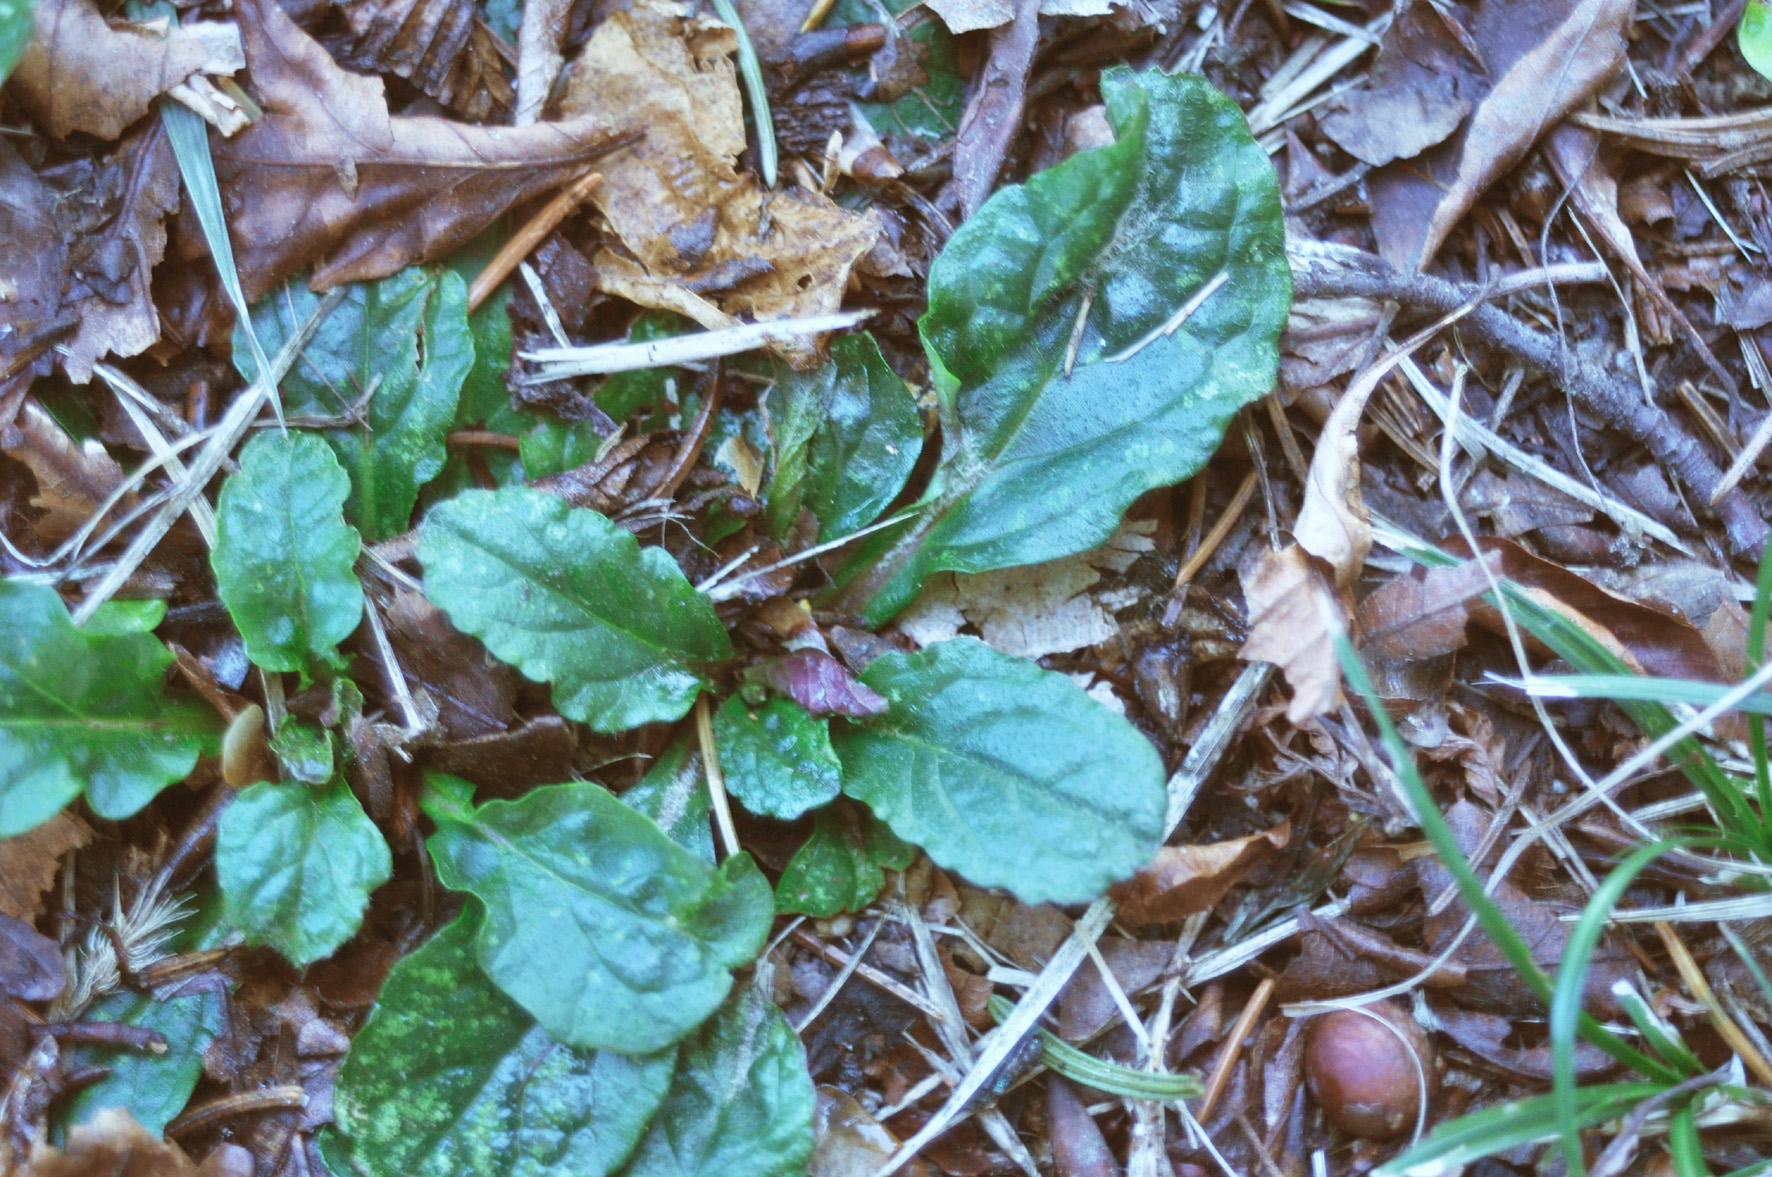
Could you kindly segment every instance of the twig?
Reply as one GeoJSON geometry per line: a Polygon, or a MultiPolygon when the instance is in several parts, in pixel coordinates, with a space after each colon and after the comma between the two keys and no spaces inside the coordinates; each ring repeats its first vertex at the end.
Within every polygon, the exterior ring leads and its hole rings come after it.
{"type": "Polygon", "coordinates": [[[1718,1033],[1763,1084],[1772,1085],[1772,1064],[1746,1036],[1722,1007],[1701,970],[1672,925],[1666,922],[1657,922],[1654,926],[1687,988],[1705,1008],[1718,1033]]]}
{"type": "Polygon", "coordinates": [[[1246,1003],[1225,1042],[1225,1047],[1207,1083],[1205,1092],[1194,1114],[1201,1123],[1207,1121],[1228,1084],[1236,1062],[1241,1052],[1241,1043],[1253,1030],[1256,1022],[1278,984],[1272,977],[1263,978],[1246,1003]]]}
{"type": "Polygon", "coordinates": [[[1173,625],[1176,619],[1169,614],[1179,615],[1180,603],[1188,585],[1215,553],[1242,516],[1258,485],[1258,473],[1251,470],[1233,496],[1231,501],[1197,548],[1177,572],[1171,592],[1172,601],[1164,616],[1165,626],[1173,625]]]}
{"type": "MultiPolygon", "coordinates": [[[[865,963],[854,965],[854,974],[932,1019],[940,1016],[936,1007],[924,996],[910,989],[889,975],[865,963]]],[[[791,937],[796,943],[817,953],[832,963],[847,968],[863,954],[859,952],[851,955],[821,941],[810,933],[801,929],[794,932],[791,937]]]]}
{"type": "Polygon", "coordinates": [[[661,478],[644,492],[648,500],[670,500],[692,468],[708,437],[721,397],[723,387],[720,364],[716,362],[710,370],[702,392],[702,402],[698,414],[661,478]]]}
{"type": "MultiPolygon", "coordinates": [[[[1528,328],[1502,310],[1487,304],[1478,306],[1464,319],[1473,335],[1558,381],[1586,406],[1670,468],[1705,500],[1711,497],[1723,475],[1701,445],[1657,405],[1645,404],[1638,390],[1590,367],[1557,341],[1528,328]]],[[[1374,255],[1317,242],[1293,242],[1288,248],[1298,296],[1387,298],[1426,312],[1443,314],[1474,302],[1483,303],[1493,292],[1424,274],[1405,275],[1374,255]]],[[[1730,549],[1739,556],[1758,556],[1771,530],[1750,501],[1736,489],[1721,497],[1715,506],[1725,525],[1730,549]]]]}
{"type": "Polygon", "coordinates": [[[710,794],[713,810],[725,853],[729,857],[738,854],[740,849],[716,750],[706,692],[697,695],[695,710],[695,725],[710,794]]]}
{"type": "Polygon", "coordinates": [[[541,370],[524,378],[525,385],[566,378],[686,364],[749,351],[770,342],[840,330],[857,325],[875,313],[865,310],[793,319],[779,319],[639,343],[613,343],[590,346],[538,349],[521,353],[521,358],[540,364],[541,370]]]}
{"type": "Polygon", "coordinates": [[[533,217],[521,227],[487,264],[469,287],[467,301],[468,310],[471,314],[501,285],[521,261],[602,182],[602,175],[591,171],[561,190],[533,217]]]}

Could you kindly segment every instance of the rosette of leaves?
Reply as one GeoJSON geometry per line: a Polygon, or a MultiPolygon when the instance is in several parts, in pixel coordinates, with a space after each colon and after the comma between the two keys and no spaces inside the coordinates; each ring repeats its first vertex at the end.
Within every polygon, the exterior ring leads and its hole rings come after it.
{"type": "Polygon", "coordinates": [[[1276,174],[1235,104],[1202,79],[1120,68],[1103,73],[1100,86],[1117,142],[1076,155],[1022,184],[1001,189],[952,237],[930,271],[928,310],[919,325],[941,404],[944,449],[927,505],[913,520],[870,541],[845,569],[838,604],[876,623],[888,620],[913,599],[926,577],[939,570],[978,572],[1045,561],[1087,550],[1107,539],[1139,493],[1188,478],[1211,456],[1236,410],[1273,388],[1291,290],[1276,174]]]}

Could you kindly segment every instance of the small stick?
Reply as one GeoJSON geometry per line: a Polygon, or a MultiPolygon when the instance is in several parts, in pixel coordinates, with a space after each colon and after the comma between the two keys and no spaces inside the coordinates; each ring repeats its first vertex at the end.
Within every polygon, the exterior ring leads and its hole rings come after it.
{"type": "Polygon", "coordinates": [[[1208,1081],[1201,1103],[1194,1115],[1198,1122],[1205,1123],[1228,1085],[1234,1066],[1240,1054],[1242,1040],[1253,1031],[1255,1023],[1264,1009],[1276,987],[1276,981],[1270,977],[1262,980],[1243,1008],[1227,1040],[1225,1049],[1208,1081]]]}
{"type": "Polygon", "coordinates": [[[730,857],[737,854],[740,848],[716,751],[707,696],[704,692],[696,698],[695,723],[714,814],[726,855],[730,857]]]}
{"type": "Polygon", "coordinates": [[[446,444],[452,446],[475,446],[504,449],[515,451],[521,448],[521,437],[484,430],[456,430],[446,435],[446,444]]]}
{"type": "Polygon", "coordinates": [[[295,1083],[271,1087],[260,1091],[224,1096],[190,1109],[166,1125],[165,1133],[166,1137],[176,1137],[226,1118],[255,1112],[299,1109],[306,1106],[307,1098],[303,1088],[295,1083]]]}
{"type": "Polygon", "coordinates": [[[1704,1005],[1717,1032],[1763,1083],[1772,1084],[1772,1065],[1722,1007],[1696,962],[1672,925],[1665,921],[1657,921],[1654,926],[1682,979],[1695,998],[1704,1005]]]}
{"type": "MultiPolygon", "coordinates": [[[[1252,471],[1245,478],[1233,497],[1232,501],[1194,552],[1178,571],[1172,591],[1171,608],[1179,615],[1179,603],[1189,583],[1202,569],[1233,529],[1252,498],[1259,482],[1257,471],[1252,471]]],[[[1173,621],[1165,611],[1165,625],[1172,625],[1173,621]]]]}
{"type": "MultiPolygon", "coordinates": [[[[854,965],[853,973],[931,1018],[938,1018],[940,1013],[932,1002],[882,971],[864,963],[854,965]]],[[[830,962],[846,969],[861,956],[859,952],[853,956],[831,945],[825,943],[804,929],[797,929],[790,936],[799,945],[817,953],[830,962]]]]}
{"type": "Polygon", "coordinates": [[[477,309],[558,224],[580,204],[603,180],[601,173],[589,172],[559,191],[540,211],[518,230],[487,264],[469,288],[467,304],[470,313],[477,309]]]}

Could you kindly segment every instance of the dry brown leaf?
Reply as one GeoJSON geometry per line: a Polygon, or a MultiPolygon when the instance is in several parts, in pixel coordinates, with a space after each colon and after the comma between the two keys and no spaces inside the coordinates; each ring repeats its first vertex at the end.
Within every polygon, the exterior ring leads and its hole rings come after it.
{"type": "Polygon", "coordinates": [[[473,6],[454,0],[348,0],[337,5],[353,35],[334,49],[339,64],[365,72],[387,72],[408,80],[425,94],[471,121],[497,121],[510,109],[515,95],[504,72],[494,36],[474,14],[473,6]]]}
{"type": "Polygon", "coordinates": [[[1624,63],[1625,35],[1634,7],[1632,0],[1578,0],[1534,43],[1516,46],[1515,41],[1531,35],[1538,18],[1555,19],[1561,6],[1501,6],[1519,11],[1521,18],[1500,26],[1492,45],[1486,45],[1491,72],[1498,75],[1493,89],[1478,104],[1465,131],[1452,180],[1438,204],[1413,265],[1425,268],[1456,224],[1490,183],[1517,163],[1554,124],[1595,93],[1624,63]]]}
{"type": "Polygon", "coordinates": [[[1284,821],[1271,829],[1237,839],[1201,845],[1163,846],[1154,859],[1131,879],[1114,886],[1109,893],[1119,905],[1119,918],[1131,924],[1169,923],[1212,908],[1252,869],[1272,852],[1286,847],[1290,836],[1290,821],[1284,821]]]}
{"type": "Polygon", "coordinates": [[[1480,83],[1480,72],[1434,3],[1405,1],[1383,36],[1377,56],[1365,84],[1325,102],[1318,120],[1323,133],[1355,157],[1374,167],[1415,156],[1450,137],[1470,111],[1480,83]]]}
{"type": "Polygon", "coordinates": [[[644,127],[646,136],[599,165],[605,181],[591,197],[632,258],[605,248],[595,258],[600,289],[650,307],[677,311],[709,327],[729,326],[739,314],[764,319],[837,311],[853,264],[873,246],[879,231],[874,221],[842,210],[821,195],[791,190],[765,195],[753,177],[734,166],[746,143],[733,54],[737,44],[732,29],[710,19],[689,17],[682,5],[643,2],[608,16],[567,71],[562,113],[599,112],[619,126],[644,127]]]}
{"type": "MultiPolygon", "coordinates": [[[[937,13],[952,32],[956,34],[999,27],[1010,22],[1015,13],[1013,0],[931,0],[926,6],[937,13]]],[[[1047,17],[1070,16],[1080,17],[1109,15],[1116,0],[1039,0],[1038,15],[1047,17]]]]}
{"type": "Polygon", "coordinates": [[[1490,514],[1497,534],[1511,538],[1544,528],[1587,523],[1595,517],[1593,509],[1526,475],[1510,471],[1504,479],[1485,469],[1477,473],[1465,486],[1464,500],[1467,510],[1490,514]]]}
{"type": "Polygon", "coordinates": [[[1254,566],[1239,574],[1248,610],[1249,635],[1238,656],[1245,661],[1267,661],[1282,668],[1294,694],[1288,706],[1288,718],[1295,724],[1331,711],[1341,703],[1340,670],[1329,620],[1341,608],[1309,554],[1294,543],[1279,551],[1264,551],[1254,566]]]}
{"type": "Polygon", "coordinates": [[[439,118],[390,116],[381,80],[346,72],[272,0],[239,0],[238,10],[251,76],[266,116],[232,139],[211,138],[245,294],[254,301],[296,271],[313,264],[313,289],[382,277],[459,248],[516,201],[544,192],[576,176],[621,138],[601,112],[524,128],[479,127],[439,118]]]}
{"type": "MultiPolygon", "coordinates": [[[[897,1149],[899,1140],[851,1096],[839,1088],[826,1085],[817,1088],[817,1104],[813,1119],[815,1145],[808,1167],[809,1177],[871,1177],[897,1149]]],[[[921,1160],[912,1159],[901,1171],[916,1177],[925,1177],[927,1170],[921,1160]]]]}
{"type": "Polygon", "coordinates": [[[129,1112],[118,1107],[101,1110],[92,1121],[69,1130],[65,1152],[40,1142],[34,1147],[21,1177],[229,1177],[238,1170],[239,1149],[224,1145],[209,1155],[201,1165],[194,1164],[176,1144],[162,1140],[142,1127],[129,1112]]]}
{"type": "Polygon", "coordinates": [[[34,399],[25,401],[8,436],[0,436],[0,452],[29,467],[39,486],[30,503],[46,513],[33,524],[44,539],[57,543],[83,525],[123,480],[125,474],[96,438],[77,443],[34,399]]]}
{"type": "Polygon", "coordinates": [[[198,74],[230,74],[244,66],[239,33],[229,24],[201,22],[156,29],[144,24],[109,23],[90,0],[42,0],[35,8],[33,40],[8,81],[8,92],[17,95],[45,132],[58,139],[78,130],[112,141],[147,112],[153,99],[198,74]]]}
{"type": "Polygon", "coordinates": [[[68,850],[84,846],[93,834],[86,824],[68,811],[62,811],[45,823],[25,833],[0,840],[0,914],[27,921],[33,921],[42,909],[42,896],[53,885],[62,857],[68,850]]]}
{"type": "Polygon", "coordinates": [[[1479,563],[1467,560],[1453,566],[1428,569],[1422,567],[1388,581],[1361,601],[1358,614],[1363,647],[1387,659],[1414,661],[1436,657],[1464,648],[1469,617],[1468,602],[1490,589],[1490,582],[1479,563]]]}
{"type": "Polygon", "coordinates": [[[572,0],[525,0],[518,36],[518,65],[517,98],[512,120],[519,126],[532,124],[539,118],[564,62],[562,46],[573,7],[572,0]]]}

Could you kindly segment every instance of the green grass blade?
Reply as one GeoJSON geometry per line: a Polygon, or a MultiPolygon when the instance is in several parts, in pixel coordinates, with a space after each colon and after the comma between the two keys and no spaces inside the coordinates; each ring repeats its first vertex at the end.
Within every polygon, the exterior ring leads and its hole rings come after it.
{"type": "MultiPolygon", "coordinates": [[[[1732,690],[1731,686],[1710,682],[1624,674],[1538,675],[1522,680],[1497,677],[1492,680],[1546,698],[1608,699],[1616,701],[1680,703],[1700,709],[1715,704],[1732,690]]],[[[1756,715],[1772,715],[1772,694],[1757,690],[1731,704],[1730,709],[1756,715]]]]}
{"type": "MultiPolygon", "coordinates": [[[[1452,1177],[1465,1165],[1513,1147],[1556,1136],[1558,1116],[1553,1097],[1547,1094],[1516,1102],[1496,1105],[1440,1125],[1416,1146],[1375,1170],[1373,1177],[1452,1177]]],[[[1634,1105],[1661,1092],[1665,1084],[1649,1082],[1633,1082],[1591,1086],[1580,1090],[1575,1123],[1582,1128],[1592,1127],[1620,1117],[1634,1105]]]]}
{"type": "Polygon", "coordinates": [[[1550,1006],[1549,1022],[1553,1077],[1553,1093],[1567,1171],[1575,1177],[1582,1177],[1586,1172],[1578,1122],[1579,1104],[1574,1052],[1582,994],[1590,958],[1598,944],[1613,908],[1641,870],[1664,853],[1698,839],[1680,838],[1657,841],[1637,848],[1607,876],[1592,896],[1571,931],[1556,978],[1550,1006]]]}
{"type": "MultiPolygon", "coordinates": [[[[1750,676],[1763,665],[1768,614],[1772,607],[1772,543],[1763,554],[1758,573],[1746,644],[1746,671],[1750,676]]],[[[1762,822],[1772,821],[1772,769],[1769,765],[1768,745],[1763,718],[1755,718],[1749,722],[1750,748],[1755,767],[1756,787],[1762,822]]]]}
{"type": "MultiPolygon", "coordinates": [[[[1198,1097],[1203,1089],[1199,1079],[1189,1074],[1155,1073],[1127,1067],[1090,1055],[1041,1027],[1038,1031],[1042,1048],[1041,1061],[1047,1068],[1068,1079],[1106,1093],[1127,1098],[1171,1102],[1198,1097]]],[[[1007,998],[994,994],[987,1001],[989,1012],[999,1024],[1006,1021],[1014,1007],[1007,998]]]]}
{"type": "Polygon", "coordinates": [[[713,0],[713,6],[719,19],[736,32],[738,65],[750,105],[758,137],[758,155],[765,187],[773,189],[776,185],[778,169],[778,151],[760,59],[732,0],[713,0]]]}
{"type": "MultiPolygon", "coordinates": [[[[1553,996],[1552,983],[1533,958],[1529,947],[1489,895],[1463,853],[1391,721],[1345,633],[1337,633],[1335,643],[1345,677],[1368,705],[1424,834],[1433,845],[1443,866],[1452,874],[1462,896],[1484,930],[1541,1000],[1549,1004],[1553,996]]],[[[1577,1024],[1581,1037],[1630,1068],[1663,1082],[1677,1082],[1681,1077],[1674,1068],[1635,1049],[1604,1028],[1589,1015],[1579,1013],[1577,1024]]]]}
{"type": "Polygon", "coordinates": [[[1685,1105],[1674,1111],[1669,1123],[1668,1145],[1676,1177],[1711,1177],[1710,1171],[1704,1160],[1702,1145],[1698,1134],[1695,1109],[1689,1100],[1685,1105]]]}
{"type": "Polygon", "coordinates": [[[1628,981],[1620,980],[1614,983],[1613,991],[1615,998],[1649,1045],[1657,1054],[1688,1074],[1702,1073],[1703,1065],[1683,1040],[1676,1028],[1656,1014],[1646,1001],[1628,981]]]}

